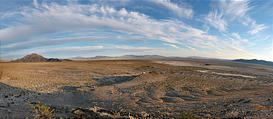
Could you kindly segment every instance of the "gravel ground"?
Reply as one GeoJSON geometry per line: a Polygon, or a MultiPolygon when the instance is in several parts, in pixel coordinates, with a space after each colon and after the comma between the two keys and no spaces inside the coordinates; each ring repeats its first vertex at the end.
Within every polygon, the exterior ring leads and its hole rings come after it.
{"type": "Polygon", "coordinates": [[[32,118],[42,116],[49,116],[39,111],[33,112],[33,105],[46,105],[52,113],[49,117],[58,118],[160,118],[168,118],[172,117],[176,118],[184,116],[189,113],[196,117],[207,118],[273,118],[273,73],[271,68],[255,65],[250,65],[237,62],[235,67],[231,62],[208,60],[204,61],[185,59],[181,60],[167,59],[120,60],[100,60],[82,61],[60,62],[38,63],[1,63],[0,98],[0,112],[1,118],[32,118]]]}

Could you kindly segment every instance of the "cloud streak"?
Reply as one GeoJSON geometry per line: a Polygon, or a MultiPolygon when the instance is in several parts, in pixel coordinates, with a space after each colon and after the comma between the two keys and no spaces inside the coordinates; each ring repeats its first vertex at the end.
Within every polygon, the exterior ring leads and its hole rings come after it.
{"type": "Polygon", "coordinates": [[[220,30],[221,31],[226,31],[227,23],[223,18],[223,13],[220,12],[219,14],[217,10],[213,10],[215,11],[211,11],[205,19],[209,24],[215,28],[220,30]]]}
{"type": "MultiPolygon", "coordinates": [[[[173,13],[182,18],[192,18],[194,14],[194,12],[191,8],[187,7],[185,6],[187,5],[181,6],[180,6],[177,4],[173,3],[169,0],[151,0],[154,2],[164,6],[172,11],[173,13]]],[[[188,4],[187,6],[189,6],[188,4]]]]}
{"type": "Polygon", "coordinates": [[[100,50],[104,48],[104,46],[85,46],[81,47],[67,47],[57,48],[53,48],[51,49],[46,51],[46,52],[50,52],[65,51],[85,51],[96,50],[100,50]]]}
{"type": "Polygon", "coordinates": [[[115,47],[115,48],[125,50],[156,50],[160,48],[156,48],[142,47],[136,47],[125,45],[118,45],[116,46],[115,47]]]}
{"type": "Polygon", "coordinates": [[[169,44],[165,43],[163,44],[174,48],[179,48],[179,47],[173,44],[169,44]]]}
{"type": "Polygon", "coordinates": [[[255,22],[253,24],[255,25],[252,25],[253,29],[247,32],[253,35],[256,34],[261,31],[267,28],[268,27],[262,24],[256,25],[255,22]]]}
{"type": "Polygon", "coordinates": [[[229,25],[229,24],[227,23],[236,21],[241,23],[241,24],[246,26],[250,26],[248,33],[252,35],[254,35],[263,30],[267,28],[269,28],[264,24],[257,24],[256,21],[251,18],[248,14],[248,12],[254,8],[254,6],[251,6],[250,3],[252,1],[246,0],[239,1],[235,0],[220,0],[216,5],[217,7],[212,10],[205,18],[206,22],[208,23],[215,28],[222,32],[226,30],[229,25]]]}

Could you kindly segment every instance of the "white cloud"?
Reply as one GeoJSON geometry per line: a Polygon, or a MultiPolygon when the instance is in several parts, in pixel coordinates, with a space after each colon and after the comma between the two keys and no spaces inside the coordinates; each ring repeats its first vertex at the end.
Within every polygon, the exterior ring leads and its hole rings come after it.
{"type": "Polygon", "coordinates": [[[220,12],[219,14],[217,10],[215,10],[210,12],[209,12],[208,16],[204,19],[212,26],[217,29],[221,31],[226,31],[226,28],[227,24],[225,20],[223,18],[223,13],[220,12]]]}
{"type": "Polygon", "coordinates": [[[80,47],[67,47],[57,48],[53,48],[48,50],[44,50],[47,52],[51,52],[64,51],[85,51],[96,50],[100,50],[104,48],[104,46],[84,46],[80,47]]]}
{"type": "Polygon", "coordinates": [[[244,42],[248,42],[248,40],[246,39],[241,38],[241,36],[237,33],[232,33],[232,37],[233,36],[240,41],[244,42]]]}
{"type": "MultiPolygon", "coordinates": [[[[272,35],[267,35],[263,40],[265,41],[269,39],[271,36],[272,35]]],[[[272,42],[273,42],[273,41],[272,40],[272,42]]]]}
{"type": "Polygon", "coordinates": [[[125,45],[117,45],[114,47],[119,49],[126,50],[155,50],[159,48],[155,48],[143,47],[136,47],[125,45]]]}
{"type": "Polygon", "coordinates": [[[169,44],[165,43],[163,44],[174,48],[179,48],[179,47],[173,44],[169,44]]]}
{"type": "Polygon", "coordinates": [[[253,29],[247,32],[253,35],[259,32],[260,31],[261,31],[267,28],[268,27],[263,24],[261,24],[257,25],[256,24],[252,25],[253,27],[253,29]]]}
{"type": "Polygon", "coordinates": [[[170,38],[161,37],[160,40],[171,43],[179,43],[177,40],[170,38]]]}
{"type": "MultiPolygon", "coordinates": [[[[18,56],[22,57],[23,56],[33,52],[40,54],[52,53],[56,54],[54,53],[62,53],[67,52],[71,53],[80,52],[85,52],[87,53],[96,52],[100,50],[104,50],[104,46],[84,46],[80,47],[67,47],[53,48],[43,49],[45,48],[39,49],[29,49],[21,50],[14,52],[7,52],[1,55],[4,57],[10,56],[8,57],[18,56]]],[[[56,56],[59,57],[63,57],[61,56],[56,56]]],[[[65,55],[64,53],[63,55],[65,55]]]]}
{"type": "Polygon", "coordinates": [[[273,41],[271,41],[271,61],[273,61],[273,41]]]}
{"type": "Polygon", "coordinates": [[[226,31],[226,30],[229,25],[228,23],[233,23],[231,22],[237,21],[241,23],[242,25],[247,26],[252,30],[247,31],[252,35],[256,34],[257,33],[262,30],[267,28],[267,26],[263,24],[256,24],[256,21],[249,16],[248,13],[248,12],[254,8],[254,7],[250,5],[251,1],[247,0],[222,0],[218,2],[217,7],[218,8],[214,9],[210,12],[209,13],[205,19],[210,25],[216,28],[221,31],[226,31]]]}
{"type": "Polygon", "coordinates": [[[37,0],[33,0],[33,4],[36,9],[37,7],[38,9],[39,5],[37,0]]]}
{"type": "Polygon", "coordinates": [[[249,17],[247,16],[247,12],[252,9],[249,6],[249,1],[247,0],[242,1],[232,0],[220,0],[222,1],[214,2],[216,7],[212,9],[205,18],[204,18],[206,22],[215,28],[222,32],[227,30],[229,24],[227,23],[232,22],[236,20],[242,22],[242,24],[248,25],[251,21],[254,21],[249,17]]]}
{"type": "Polygon", "coordinates": [[[230,19],[233,20],[240,18],[246,17],[247,16],[247,12],[253,8],[249,6],[250,1],[248,0],[221,0],[220,2],[220,6],[219,6],[222,11],[225,14],[229,15],[230,19]]]}
{"type": "Polygon", "coordinates": [[[194,12],[191,8],[184,6],[180,6],[177,4],[173,3],[169,0],[150,0],[152,1],[160,4],[166,7],[172,11],[174,13],[180,17],[185,18],[183,17],[188,18],[192,18],[194,13],[194,12]]]}
{"type": "Polygon", "coordinates": [[[75,43],[83,43],[90,42],[101,41],[106,39],[110,39],[112,37],[100,36],[76,36],[78,37],[61,38],[50,39],[38,40],[33,40],[15,43],[14,43],[7,45],[2,46],[2,47],[5,52],[9,51],[20,50],[31,48],[36,48],[46,46],[50,46],[61,45],[75,43]]]}

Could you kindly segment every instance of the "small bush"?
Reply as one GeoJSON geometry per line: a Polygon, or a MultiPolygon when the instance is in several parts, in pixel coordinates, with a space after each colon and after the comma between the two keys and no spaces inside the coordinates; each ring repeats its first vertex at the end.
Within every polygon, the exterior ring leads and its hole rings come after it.
{"type": "Polygon", "coordinates": [[[28,104],[31,108],[32,106],[33,111],[32,109],[32,116],[35,118],[42,118],[40,119],[52,118],[52,117],[54,110],[53,110],[48,106],[39,104],[41,103],[39,102],[35,104],[31,104],[29,101],[28,104]]]}
{"type": "Polygon", "coordinates": [[[181,113],[181,119],[199,119],[201,118],[197,117],[196,116],[189,112],[184,111],[184,112],[181,113]]]}
{"type": "Polygon", "coordinates": [[[140,67],[142,68],[155,68],[153,66],[145,65],[143,66],[140,67]]]}

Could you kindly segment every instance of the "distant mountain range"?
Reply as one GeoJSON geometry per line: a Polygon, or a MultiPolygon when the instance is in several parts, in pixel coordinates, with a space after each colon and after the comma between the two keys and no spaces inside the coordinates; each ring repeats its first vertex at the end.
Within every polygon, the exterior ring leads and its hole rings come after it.
{"type": "Polygon", "coordinates": [[[11,60],[7,59],[0,59],[0,62],[9,62],[11,60]]]}
{"type": "Polygon", "coordinates": [[[262,65],[269,66],[273,67],[273,62],[262,60],[253,59],[249,60],[243,59],[237,59],[232,61],[247,63],[258,64],[262,65]]]}
{"type": "Polygon", "coordinates": [[[46,58],[42,56],[35,53],[34,53],[27,55],[22,58],[10,61],[13,62],[57,62],[64,61],[68,61],[68,59],[64,59],[52,58],[46,58]]]}
{"type": "MultiPolygon", "coordinates": [[[[53,62],[68,61],[72,61],[68,59],[66,59],[50,58],[46,58],[42,56],[35,53],[34,53],[27,55],[22,58],[14,60],[11,60],[12,63],[13,62],[53,62]]],[[[73,57],[69,59],[95,59],[112,58],[183,58],[181,57],[169,57],[157,55],[125,55],[123,56],[115,56],[117,57],[103,56],[87,57],[83,57],[77,56],[79,57],[73,57]]],[[[258,64],[268,66],[269,66],[273,67],[273,62],[262,60],[253,59],[249,60],[245,59],[235,59],[237,60],[232,60],[230,61],[241,62],[245,63],[258,64]]],[[[214,58],[210,58],[195,56],[189,56],[191,57],[186,57],[184,58],[201,59],[216,59],[214,58]]],[[[10,60],[4,60],[0,59],[0,62],[6,62],[10,61],[10,60]]]]}
{"type": "MultiPolygon", "coordinates": [[[[171,57],[156,55],[126,55],[122,56],[118,56],[114,57],[107,56],[103,56],[87,57],[89,58],[85,57],[74,57],[70,59],[94,59],[111,58],[183,58],[200,59],[211,59],[220,60],[224,60],[226,59],[212,58],[204,57],[196,56],[180,57],[171,57]]],[[[234,60],[230,60],[233,61],[245,63],[259,64],[261,65],[272,66],[273,68],[273,62],[261,60],[253,59],[249,60],[245,59],[238,59],[234,60]]]]}
{"type": "Polygon", "coordinates": [[[108,56],[103,56],[87,57],[83,57],[79,56],[70,58],[71,59],[93,59],[108,58],[184,58],[199,59],[218,59],[216,58],[210,58],[206,57],[194,56],[185,57],[169,56],[153,55],[126,55],[122,56],[112,56],[114,57],[108,56]]]}
{"type": "Polygon", "coordinates": [[[69,59],[95,59],[110,58],[167,58],[165,56],[155,55],[125,55],[123,56],[112,56],[114,57],[108,56],[102,56],[88,57],[83,57],[77,56],[79,57],[73,57],[69,59]]]}
{"type": "Polygon", "coordinates": [[[121,58],[167,58],[165,56],[155,55],[123,55],[125,56],[121,56],[121,58]]]}

